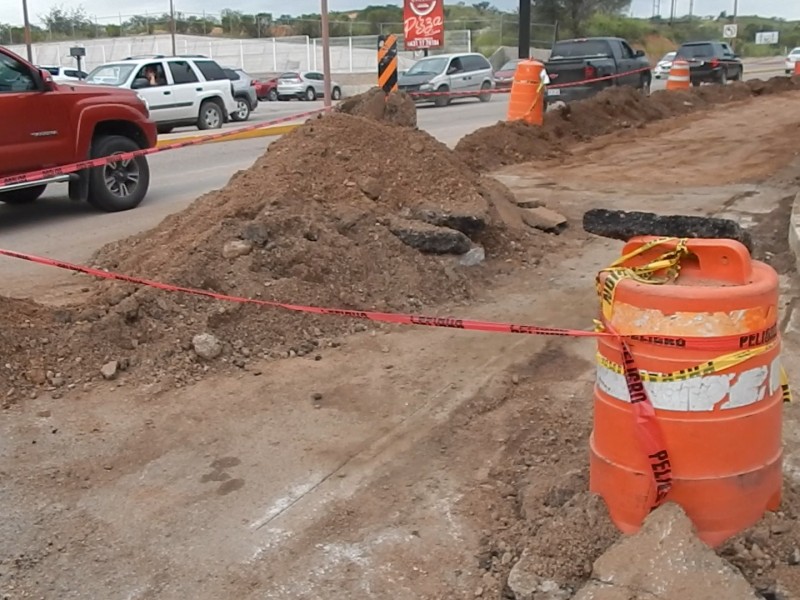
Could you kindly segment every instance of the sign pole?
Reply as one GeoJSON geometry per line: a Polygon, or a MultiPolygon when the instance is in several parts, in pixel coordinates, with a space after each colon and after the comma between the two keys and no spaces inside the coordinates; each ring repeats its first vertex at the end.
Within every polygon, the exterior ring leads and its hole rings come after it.
{"type": "Polygon", "coordinates": [[[321,0],[321,17],[323,64],[324,94],[324,106],[329,109],[332,104],[332,90],[331,75],[330,52],[329,18],[328,11],[328,4],[327,0],[321,0]]]}
{"type": "Polygon", "coordinates": [[[386,95],[397,90],[398,84],[398,79],[397,38],[393,33],[386,36],[381,35],[378,39],[378,86],[383,90],[386,95]]]}
{"type": "Polygon", "coordinates": [[[24,37],[26,48],[27,55],[27,59],[29,63],[33,63],[32,47],[31,40],[31,35],[28,11],[27,4],[27,0],[22,0],[23,15],[24,23],[24,37]]]}
{"type": "Polygon", "coordinates": [[[530,41],[531,19],[531,0],[520,0],[519,7],[519,20],[518,53],[518,58],[527,60],[530,56],[530,41]]]}

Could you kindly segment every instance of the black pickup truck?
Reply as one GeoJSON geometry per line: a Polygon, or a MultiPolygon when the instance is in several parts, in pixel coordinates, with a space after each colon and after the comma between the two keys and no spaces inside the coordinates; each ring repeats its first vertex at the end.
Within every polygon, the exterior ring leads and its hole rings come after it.
{"type": "Polygon", "coordinates": [[[549,102],[559,101],[568,102],[590,97],[609,87],[616,86],[629,86],[641,90],[645,95],[649,94],[652,75],[649,61],[642,50],[634,50],[625,39],[607,37],[575,39],[558,41],[553,46],[549,60],[544,65],[550,79],[550,86],[546,89],[549,102]],[[592,81],[599,78],[607,78],[597,81],[592,81]]]}

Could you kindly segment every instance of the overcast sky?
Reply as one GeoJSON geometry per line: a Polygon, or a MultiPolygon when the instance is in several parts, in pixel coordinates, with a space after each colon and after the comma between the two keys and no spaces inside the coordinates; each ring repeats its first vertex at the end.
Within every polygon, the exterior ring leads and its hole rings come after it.
{"type": "MultiPolygon", "coordinates": [[[[82,6],[90,17],[95,16],[102,22],[117,20],[120,12],[124,16],[129,14],[160,13],[168,11],[169,0],[117,0],[113,5],[116,10],[108,9],[113,4],[105,0],[28,0],[29,14],[32,22],[38,22],[40,16],[46,13],[50,7],[60,5],[65,7],[82,6]]],[[[216,13],[224,7],[251,13],[262,11],[277,15],[315,12],[319,10],[319,0],[175,0],[175,11],[200,13],[204,10],[210,13],[216,13]]],[[[739,14],[758,14],[764,16],[777,16],[789,19],[800,19],[800,0],[739,0],[739,14]]],[[[698,15],[717,15],[724,10],[732,12],[734,0],[694,0],[694,13],[698,15]]],[[[329,0],[329,9],[333,11],[355,9],[370,5],[394,4],[401,5],[401,0],[329,0]]],[[[22,24],[21,0],[0,0],[0,22],[22,24]]],[[[648,17],[652,15],[653,0],[633,0],[632,7],[634,16],[648,17]]],[[[494,0],[493,5],[509,10],[519,6],[518,0],[494,0]]],[[[677,0],[677,14],[688,14],[690,0],[677,0]]],[[[663,15],[669,15],[671,0],[660,0],[663,15]]]]}

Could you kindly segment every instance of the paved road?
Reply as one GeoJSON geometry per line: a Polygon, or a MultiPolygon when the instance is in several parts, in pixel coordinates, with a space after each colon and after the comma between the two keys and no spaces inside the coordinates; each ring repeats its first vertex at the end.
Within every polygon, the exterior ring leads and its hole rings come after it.
{"type": "MultiPolygon", "coordinates": [[[[55,185],[34,205],[23,207],[0,206],[0,247],[39,254],[76,262],[86,261],[94,251],[103,245],[154,226],[166,216],[184,208],[201,194],[222,187],[236,171],[250,166],[274,138],[261,138],[193,147],[156,155],[150,159],[152,186],[148,198],[138,209],[121,214],[105,214],[96,212],[84,204],[71,203],[66,198],[66,185],[55,185]]],[[[506,115],[508,95],[495,95],[490,103],[481,103],[473,99],[457,100],[448,108],[420,107],[418,113],[419,126],[452,147],[465,134],[503,119],[506,115]]],[[[56,282],[70,279],[46,268],[8,259],[0,259],[0,269],[5,284],[0,293],[14,295],[38,292],[56,282]]],[[[322,107],[322,102],[261,103],[252,120],[266,121],[322,107]]],[[[653,89],[663,89],[664,81],[655,81],[653,89]]],[[[779,72],[775,72],[750,76],[768,77],[779,72]]],[[[196,130],[184,129],[183,134],[196,134],[196,130]]]]}

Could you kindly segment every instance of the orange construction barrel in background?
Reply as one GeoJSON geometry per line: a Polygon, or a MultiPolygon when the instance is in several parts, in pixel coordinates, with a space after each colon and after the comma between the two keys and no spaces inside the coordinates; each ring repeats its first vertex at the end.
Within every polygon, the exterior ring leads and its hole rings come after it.
{"type": "Polygon", "coordinates": [[[532,125],[542,125],[544,113],[544,87],[542,75],[544,68],[544,64],[534,60],[523,60],[517,65],[511,89],[507,117],[507,121],[522,120],[532,125]]]}
{"type": "Polygon", "coordinates": [[[675,60],[672,64],[666,86],[666,90],[685,90],[689,89],[691,85],[690,72],[690,67],[688,62],[683,60],[675,60]]]}
{"type": "MultiPolygon", "coordinates": [[[[655,284],[623,278],[617,283],[607,324],[617,333],[643,336],[629,339],[629,348],[642,375],[670,460],[662,468],[672,476],[672,486],[665,500],[680,504],[696,526],[700,538],[713,547],[757,522],[767,510],[777,510],[781,500],[782,472],[782,374],[778,328],[778,275],[769,265],[753,260],[744,245],[732,240],[691,239],[686,245],[690,254],[682,260],[679,277],[671,283],[655,284]],[[675,373],[739,351],[752,350],[745,359],[727,369],[704,370],[702,376],[686,378],[675,373]],[[677,340],[660,341],[658,336],[718,338],[728,336],[729,349],[688,349],[677,340]]],[[[652,506],[655,467],[649,462],[635,434],[636,420],[623,372],[620,344],[614,337],[598,339],[598,366],[594,397],[594,427],[590,440],[590,490],[603,496],[615,525],[626,534],[636,532],[652,506]]],[[[676,245],[673,240],[643,253],[624,266],[642,266],[676,245]]],[[[623,251],[623,256],[655,238],[644,237],[631,239],[623,251]]],[[[601,286],[610,277],[606,272],[600,274],[601,286]]]]}
{"type": "Polygon", "coordinates": [[[794,62],[794,66],[793,75],[796,76],[800,76],[800,60],[798,60],[794,62]]]}

